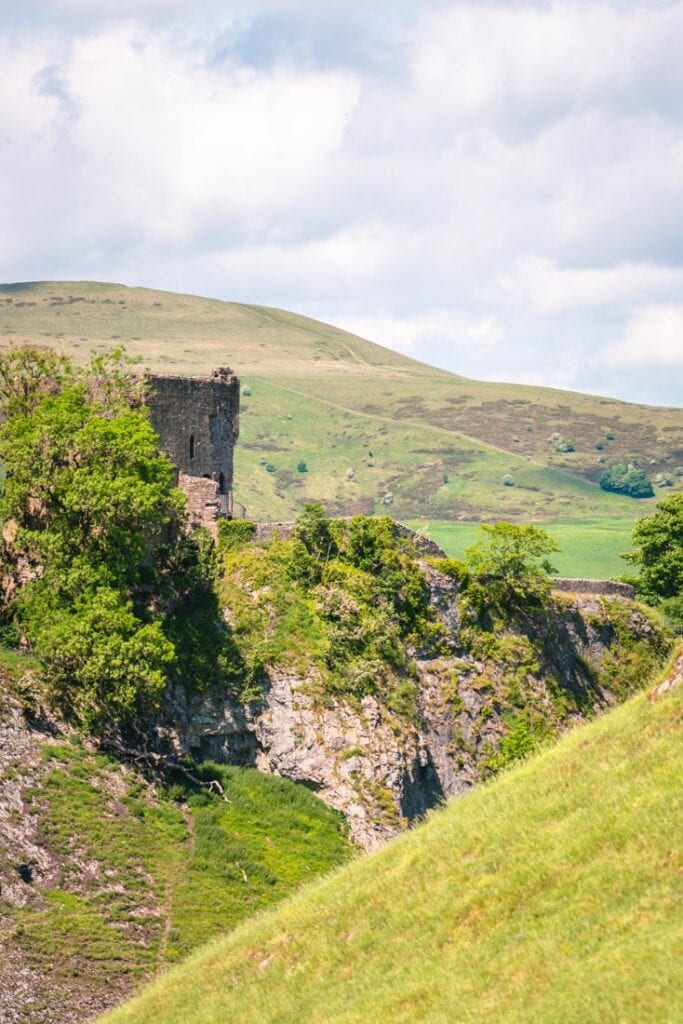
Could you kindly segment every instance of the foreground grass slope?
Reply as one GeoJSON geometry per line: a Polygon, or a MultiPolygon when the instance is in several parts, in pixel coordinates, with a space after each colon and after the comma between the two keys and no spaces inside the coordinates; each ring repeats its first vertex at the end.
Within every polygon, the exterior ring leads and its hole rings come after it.
{"type": "Polygon", "coordinates": [[[681,841],[683,837],[683,686],[653,701],[642,695],[595,721],[572,732],[557,745],[431,817],[427,823],[381,850],[305,889],[275,911],[256,918],[225,939],[209,945],[127,1005],[104,1017],[105,1024],[288,1024],[366,1024],[367,1020],[405,1024],[475,1024],[485,1020],[513,1024],[677,1024],[683,1017],[683,969],[677,952],[683,942],[681,841]]]}
{"type": "Polygon", "coordinates": [[[448,520],[612,517],[630,523],[655,503],[602,492],[595,482],[606,465],[635,460],[651,473],[664,472],[680,487],[675,470],[683,461],[683,419],[680,410],[641,406],[604,398],[549,389],[472,381],[425,365],[326,324],[277,309],[95,282],[47,282],[0,286],[0,342],[33,340],[79,356],[123,342],[152,369],[183,374],[203,372],[220,363],[234,366],[252,393],[243,398],[241,438],[236,461],[236,497],[254,519],[289,519],[305,501],[324,500],[335,513],[378,512],[386,499],[397,518],[448,520]],[[573,441],[574,451],[558,451],[557,435],[573,441]],[[504,487],[502,479],[510,475],[514,485],[504,487]]]}

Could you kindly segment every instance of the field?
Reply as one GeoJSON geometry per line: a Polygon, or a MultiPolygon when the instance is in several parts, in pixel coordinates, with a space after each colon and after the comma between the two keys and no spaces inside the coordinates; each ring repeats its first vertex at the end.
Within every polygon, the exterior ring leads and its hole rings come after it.
{"type": "MultiPolygon", "coordinates": [[[[613,579],[625,574],[634,574],[635,567],[626,562],[621,555],[632,548],[632,529],[634,524],[627,520],[604,518],[598,519],[547,521],[540,524],[557,543],[559,550],[551,555],[551,561],[559,576],[593,579],[613,579]]],[[[480,523],[452,523],[418,520],[406,524],[434,541],[451,557],[462,558],[466,548],[480,540],[480,523]]]]}
{"type": "Polygon", "coordinates": [[[191,374],[207,372],[215,365],[233,365],[251,393],[242,399],[241,434],[236,455],[236,499],[254,519],[290,519],[306,500],[323,500],[334,513],[388,511],[398,519],[472,523],[481,520],[619,520],[627,524],[654,508],[655,499],[639,501],[601,491],[596,482],[606,465],[627,461],[669,476],[677,488],[683,484],[675,472],[683,466],[683,417],[682,410],[650,407],[549,389],[472,381],[422,364],[331,326],[281,310],[93,282],[48,282],[0,286],[0,343],[31,341],[55,347],[79,358],[122,342],[152,370],[191,374]],[[573,452],[558,451],[560,440],[573,442],[573,452]]]}
{"type": "MultiPolygon", "coordinates": [[[[390,845],[305,889],[274,911],[246,923],[227,938],[209,945],[126,1005],[103,1019],[108,1024],[363,1024],[370,1021],[404,1024],[473,1024],[485,1021],[509,1024],[675,1024],[683,1018],[683,973],[677,951],[683,941],[681,848],[683,816],[681,725],[683,721],[683,686],[653,701],[643,694],[589,724],[575,729],[556,745],[454,803],[390,845]]],[[[676,672],[683,672],[680,652],[676,672]]]]}

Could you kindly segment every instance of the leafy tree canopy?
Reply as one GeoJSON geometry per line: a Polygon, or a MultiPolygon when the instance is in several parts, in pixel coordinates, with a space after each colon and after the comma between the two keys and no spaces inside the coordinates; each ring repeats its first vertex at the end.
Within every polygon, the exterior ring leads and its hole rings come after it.
{"type": "Polygon", "coordinates": [[[465,563],[474,576],[484,584],[495,601],[502,604],[521,604],[545,599],[548,595],[550,586],[548,575],[555,571],[545,556],[557,550],[557,545],[545,531],[533,525],[518,525],[504,522],[482,526],[483,539],[465,551],[465,563]]]}
{"type": "Polygon", "coordinates": [[[638,520],[633,533],[634,550],[625,555],[626,560],[640,567],[640,575],[634,582],[641,595],[656,604],[662,604],[672,618],[683,620],[683,493],[677,492],[658,503],[655,515],[638,520]]]}
{"type": "MultiPolygon", "coordinates": [[[[7,605],[4,614],[41,660],[53,698],[65,712],[91,726],[127,721],[156,701],[169,675],[178,669],[185,647],[199,641],[177,626],[181,609],[188,624],[198,603],[206,605],[211,595],[198,544],[185,535],[184,495],[174,487],[171,463],[158,451],[158,441],[143,405],[144,383],[120,349],[98,357],[82,368],[49,351],[25,347],[0,353],[0,461],[6,471],[0,502],[3,535],[0,549],[7,605]]],[[[203,650],[211,649],[211,621],[200,642],[203,650]]]]}
{"type": "Polygon", "coordinates": [[[631,465],[618,464],[608,468],[601,476],[599,485],[604,490],[630,496],[634,498],[645,498],[654,496],[653,486],[647,474],[631,465]]]}

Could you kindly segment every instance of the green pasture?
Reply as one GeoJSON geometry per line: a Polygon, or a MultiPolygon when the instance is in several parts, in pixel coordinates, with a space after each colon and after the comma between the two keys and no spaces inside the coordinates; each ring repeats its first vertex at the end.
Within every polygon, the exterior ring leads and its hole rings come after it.
{"type": "MultiPolygon", "coordinates": [[[[557,575],[575,578],[602,579],[614,579],[625,574],[633,574],[634,570],[621,556],[632,548],[632,532],[635,520],[604,518],[589,519],[572,519],[557,521],[543,521],[538,523],[557,543],[559,550],[551,555],[551,561],[557,570],[557,575]]],[[[469,522],[444,522],[420,520],[413,520],[406,524],[434,541],[451,557],[462,558],[466,549],[479,540],[481,524],[469,522]]]]}

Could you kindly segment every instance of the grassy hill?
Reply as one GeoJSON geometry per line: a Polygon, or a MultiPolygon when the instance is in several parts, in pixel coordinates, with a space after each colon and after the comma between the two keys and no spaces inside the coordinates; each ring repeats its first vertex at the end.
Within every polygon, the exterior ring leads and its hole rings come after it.
{"type": "Polygon", "coordinates": [[[335,513],[385,510],[400,519],[468,522],[498,518],[542,520],[621,520],[626,530],[655,503],[602,492],[595,483],[607,464],[634,461],[650,473],[665,472],[682,486],[674,471],[683,463],[683,413],[678,409],[656,408],[552,389],[473,381],[427,366],[326,324],[280,310],[124,286],[86,282],[48,282],[0,286],[0,343],[29,340],[63,349],[75,356],[122,342],[154,370],[195,375],[221,363],[233,365],[252,394],[243,397],[240,440],[236,462],[236,498],[255,519],[287,519],[307,500],[324,500],[335,513]],[[573,452],[558,451],[558,437],[573,441],[573,452]],[[502,485],[505,476],[512,476],[513,486],[502,485]]]}
{"type": "Polygon", "coordinates": [[[0,649],[0,1020],[36,1024],[58,1024],[86,1019],[123,998],[142,981],[216,935],[226,933],[247,916],[282,899],[300,885],[354,855],[341,817],[302,786],[250,769],[207,765],[196,770],[206,778],[219,778],[228,800],[188,787],[184,776],[168,786],[105,754],[34,711],[25,715],[13,695],[32,666],[29,658],[0,649]]]}
{"type": "MultiPolygon", "coordinates": [[[[683,1018],[682,918],[683,756],[683,685],[651,701],[645,694],[566,736],[559,744],[431,816],[425,825],[306,889],[275,910],[247,922],[227,938],[211,943],[126,1005],[104,1017],[103,1024],[299,1024],[365,1024],[369,1021],[421,1024],[521,1024],[675,1024],[683,1018]]],[[[679,654],[677,673],[683,673],[683,657],[679,654]]]]}

